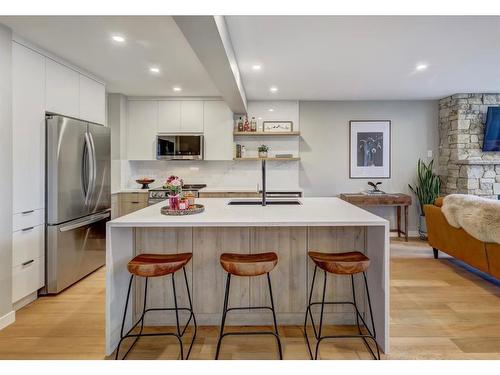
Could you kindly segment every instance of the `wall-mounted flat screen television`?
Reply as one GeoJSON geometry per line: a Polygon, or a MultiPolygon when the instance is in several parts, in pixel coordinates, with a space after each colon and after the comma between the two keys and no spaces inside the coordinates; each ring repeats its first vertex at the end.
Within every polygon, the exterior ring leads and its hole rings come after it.
{"type": "Polygon", "coordinates": [[[489,107],[487,111],[487,115],[485,127],[485,131],[483,145],[483,151],[500,151],[500,107],[489,107]]]}

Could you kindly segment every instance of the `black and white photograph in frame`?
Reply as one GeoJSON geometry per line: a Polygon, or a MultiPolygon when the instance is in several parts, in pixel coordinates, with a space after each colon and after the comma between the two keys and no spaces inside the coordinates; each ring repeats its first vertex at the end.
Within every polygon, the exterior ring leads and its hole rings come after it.
{"type": "Polygon", "coordinates": [[[350,178],[390,178],[391,166],[390,156],[391,154],[391,137],[390,133],[391,121],[387,120],[365,120],[363,121],[350,121],[350,178]]]}

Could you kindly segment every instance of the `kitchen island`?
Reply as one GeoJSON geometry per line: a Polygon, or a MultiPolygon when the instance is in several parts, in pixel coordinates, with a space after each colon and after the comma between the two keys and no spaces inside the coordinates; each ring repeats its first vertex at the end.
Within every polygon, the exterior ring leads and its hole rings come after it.
{"type": "MultiPolygon", "coordinates": [[[[227,252],[252,253],[275,251],[280,259],[271,275],[279,325],[303,325],[313,267],[307,255],[308,250],[328,252],[362,251],[372,260],[367,273],[378,341],[382,350],[387,353],[389,349],[389,227],[388,221],[337,198],[300,198],[301,205],[284,205],[260,206],[228,205],[229,199],[213,198],[196,200],[206,207],[203,213],[186,216],[163,216],[159,210],[166,203],[158,203],[107,223],[106,286],[106,354],[111,355],[118,343],[129,278],[126,263],[136,255],[142,253],[170,253],[193,252],[193,257],[187,268],[189,281],[192,289],[194,310],[199,325],[220,325],[225,275],[219,262],[220,253],[227,252]]],[[[230,296],[231,306],[265,305],[269,302],[265,277],[247,278],[235,277],[230,296]]],[[[170,277],[151,278],[148,294],[148,307],[173,306],[170,277]]],[[[327,300],[352,300],[350,278],[328,275],[327,300]]],[[[354,324],[355,317],[350,306],[325,306],[325,324],[354,324]]],[[[242,311],[229,315],[227,324],[270,324],[272,318],[268,312],[242,311]]],[[[136,283],[126,322],[126,329],[134,323],[141,308],[142,280],[136,283]]],[[[173,314],[152,313],[146,320],[146,325],[174,325],[173,314]]],[[[319,299],[323,275],[316,276],[315,299],[319,299]]],[[[186,305],[188,299],[182,287],[178,294],[179,305],[186,305]]],[[[361,279],[357,278],[355,287],[359,297],[365,294],[361,279]]],[[[360,312],[365,312],[366,298],[360,298],[360,312]]]]}

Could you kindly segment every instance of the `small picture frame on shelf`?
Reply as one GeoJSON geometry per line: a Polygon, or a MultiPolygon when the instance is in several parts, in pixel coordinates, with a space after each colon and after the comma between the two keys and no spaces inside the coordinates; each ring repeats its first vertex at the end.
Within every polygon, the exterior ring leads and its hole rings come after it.
{"type": "Polygon", "coordinates": [[[263,132],[276,133],[286,133],[293,132],[293,122],[291,121],[264,121],[263,124],[263,132]]]}

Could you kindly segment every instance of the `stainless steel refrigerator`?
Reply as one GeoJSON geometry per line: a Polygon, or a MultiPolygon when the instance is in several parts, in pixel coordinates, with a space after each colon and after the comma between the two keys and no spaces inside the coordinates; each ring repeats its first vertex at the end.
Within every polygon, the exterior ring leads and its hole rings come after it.
{"type": "Polygon", "coordinates": [[[43,293],[53,294],[58,293],[103,265],[105,260],[106,222],[110,220],[111,195],[110,190],[110,128],[58,115],[47,115],[46,120],[46,281],[43,293]]]}

